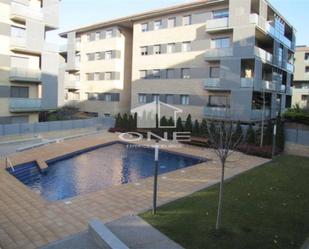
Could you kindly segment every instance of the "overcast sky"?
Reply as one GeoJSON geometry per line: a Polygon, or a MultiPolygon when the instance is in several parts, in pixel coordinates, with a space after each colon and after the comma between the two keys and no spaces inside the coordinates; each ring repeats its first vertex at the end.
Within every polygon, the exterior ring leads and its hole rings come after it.
{"type": "MultiPolygon", "coordinates": [[[[187,0],[61,0],[60,5],[60,30],[50,32],[48,39],[53,42],[59,42],[57,33],[76,27],[91,24],[93,23],[129,15],[157,8],[165,7],[176,4],[190,2],[187,0]]],[[[297,45],[309,45],[309,0],[270,0],[274,7],[278,9],[297,30],[297,45]]]]}

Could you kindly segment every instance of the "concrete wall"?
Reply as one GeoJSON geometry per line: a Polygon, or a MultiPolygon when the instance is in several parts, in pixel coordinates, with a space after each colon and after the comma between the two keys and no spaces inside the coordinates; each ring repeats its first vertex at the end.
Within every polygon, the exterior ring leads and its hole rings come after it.
{"type": "Polygon", "coordinates": [[[309,126],[298,124],[288,124],[286,125],[285,134],[286,141],[285,146],[285,152],[289,154],[297,155],[302,156],[309,156],[309,126]]]}

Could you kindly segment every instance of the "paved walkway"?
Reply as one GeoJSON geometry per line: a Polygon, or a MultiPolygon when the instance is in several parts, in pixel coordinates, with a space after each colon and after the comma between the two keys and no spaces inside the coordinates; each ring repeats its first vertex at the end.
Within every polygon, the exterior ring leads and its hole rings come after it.
{"type": "MultiPolygon", "coordinates": [[[[106,223],[131,214],[136,214],[151,208],[152,198],[152,178],[141,180],[139,184],[133,183],[111,187],[93,193],[77,196],[69,201],[47,202],[5,171],[5,164],[1,160],[0,165],[0,248],[5,249],[32,249],[83,231],[87,229],[88,220],[96,217],[106,223]]],[[[160,205],[188,195],[218,182],[220,178],[220,167],[215,155],[211,150],[188,146],[176,147],[168,150],[199,156],[203,156],[213,160],[195,166],[161,175],[159,181],[158,204],[160,205]]],[[[118,135],[107,133],[67,141],[57,144],[53,144],[27,151],[14,154],[10,158],[14,165],[37,160],[44,161],[85,148],[109,142],[118,140],[118,135]]],[[[268,160],[239,153],[235,153],[227,164],[226,176],[228,178],[267,162],[268,160]]]]}

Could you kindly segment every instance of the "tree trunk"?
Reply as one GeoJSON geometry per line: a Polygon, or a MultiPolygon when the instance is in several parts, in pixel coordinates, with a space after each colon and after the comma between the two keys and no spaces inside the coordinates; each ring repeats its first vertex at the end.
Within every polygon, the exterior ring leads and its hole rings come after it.
{"type": "Polygon", "coordinates": [[[217,230],[219,230],[221,225],[222,206],[223,198],[223,186],[224,182],[225,166],[225,161],[221,161],[221,165],[222,169],[221,174],[221,178],[219,194],[219,198],[217,214],[216,229],[217,230]]]}

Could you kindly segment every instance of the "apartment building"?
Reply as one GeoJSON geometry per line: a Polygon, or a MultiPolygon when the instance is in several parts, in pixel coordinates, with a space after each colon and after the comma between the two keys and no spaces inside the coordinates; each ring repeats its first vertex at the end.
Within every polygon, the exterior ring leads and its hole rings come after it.
{"type": "Polygon", "coordinates": [[[58,102],[58,59],[59,61],[58,47],[47,43],[45,40],[46,32],[58,28],[58,8],[59,0],[0,0],[0,105],[0,124],[37,122],[40,111],[47,110],[51,108],[55,108],[58,102]]]}
{"type": "Polygon", "coordinates": [[[295,59],[295,71],[293,87],[293,91],[292,104],[294,105],[298,104],[300,107],[305,108],[309,108],[309,47],[307,46],[299,46],[296,48],[295,59]]]}
{"type": "MultiPolygon", "coordinates": [[[[81,102],[87,97],[85,103],[93,101],[97,104],[87,104],[89,111],[101,113],[116,113],[124,111],[116,108],[112,112],[108,111],[108,102],[105,97],[111,89],[117,89],[100,79],[100,72],[99,59],[93,61],[88,53],[112,50],[112,44],[101,41],[101,30],[105,31],[114,27],[119,27],[121,35],[124,28],[127,32],[127,39],[132,39],[126,48],[132,56],[118,58],[129,69],[124,74],[129,81],[121,83],[128,86],[124,94],[131,101],[126,101],[127,107],[132,109],[157,100],[167,103],[183,110],[183,118],[190,113],[196,119],[208,118],[240,120],[244,122],[258,122],[264,119],[274,118],[287,107],[291,104],[291,83],[294,70],[295,30],[281,14],[265,0],[203,0],[143,13],[102,23],[92,25],[61,34],[69,39],[67,56],[68,64],[81,58],[78,70],[74,68],[75,82],[79,82],[80,92],[83,96],[81,102]],[[70,51],[74,40],[81,40],[80,51],[70,51]],[[103,84],[107,89],[100,88],[103,84]]],[[[69,93],[79,90],[70,88],[69,93]]],[[[94,58],[100,58],[98,54],[94,54],[94,58]]]]}
{"type": "Polygon", "coordinates": [[[131,75],[132,41],[132,30],[124,24],[109,24],[96,25],[61,34],[61,36],[67,38],[68,42],[61,51],[64,61],[61,69],[64,75],[65,103],[69,105],[76,105],[83,111],[100,115],[115,115],[119,113],[128,113],[130,109],[131,75]]]}

